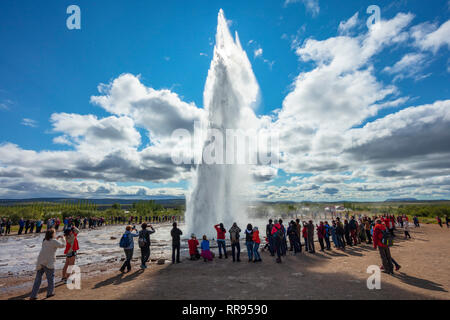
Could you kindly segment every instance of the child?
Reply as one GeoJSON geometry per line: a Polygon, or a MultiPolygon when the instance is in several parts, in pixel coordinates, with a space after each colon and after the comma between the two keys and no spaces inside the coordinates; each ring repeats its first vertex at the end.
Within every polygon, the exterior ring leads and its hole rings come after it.
{"type": "Polygon", "coordinates": [[[203,257],[204,261],[204,262],[211,261],[213,260],[211,251],[210,250],[210,244],[205,234],[203,237],[203,240],[201,244],[201,250],[202,248],[201,256],[203,257]]]}
{"type": "Polygon", "coordinates": [[[198,240],[196,238],[195,234],[191,234],[191,238],[188,242],[190,258],[190,260],[198,260],[200,257],[200,255],[197,248],[199,244],[198,240]]]}

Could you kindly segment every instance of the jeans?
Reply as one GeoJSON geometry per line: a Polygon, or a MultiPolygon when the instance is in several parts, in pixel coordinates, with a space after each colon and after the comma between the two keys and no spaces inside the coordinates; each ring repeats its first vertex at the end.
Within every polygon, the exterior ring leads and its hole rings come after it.
{"type": "Polygon", "coordinates": [[[124,249],[125,255],[126,256],[125,261],[120,269],[122,271],[124,271],[126,267],[129,272],[131,269],[131,262],[133,255],[133,253],[134,249],[132,248],[130,249],[124,249]]]}
{"type": "Polygon", "coordinates": [[[305,251],[308,252],[308,243],[307,238],[304,237],[305,247],[305,251]]]}
{"type": "Polygon", "coordinates": [[[175,262],[179,263],[180,261],[180,244],[173,244],[172,247],[172,263],[176,263],[175,262]]]}
{"type": "Polygon", "coordinates": [[[337,234],[332,234],[332,240],[336,248],[339,248],[339,244],[337,239],[338,239],[336,235],[337,234]]]}
{"type": "Polygon", "coordinates": [[[36,276],[31,295],[31,298],[36,298],[41,285],[42,277],[45,272],[46,275],[48,284],[47,291],[47,296],[53,295],[54,293],[54,285],[55,287],[54,280],[54,269],[50,269],[44,266],[43,265],[41,269],[37,271],[36,276]]]}
{"type": "Polygon", "coordinates": [[[260,244],[258,243],[254,243],[253,250],[254,260],[257,261],[261,260],[261,259],[260,255],[258,251],[260,244]]]}
{"type": "Polygon", "coordinates": [[[20,226],[18,231],[18,235],[21,235],[24,227],[22,226],[20,226]]]}
{"type": "Polygon", "coordinates": [[[141,265],[144,266],[145,266],[150,256],[150,247],[148,246],[144,247],[141,247],[141,265]]]}
{"type": "Polygon", "coordinates": [[[238,242],[234,243],[233,242],[231,246],[232,248],[232,253],[233,261],[240,261],[240,243],[238,242]]]}
{"type": "Polygon", "coordinates": [[[252,260],[253,258],[253,246],[254,242],[252,241],[247,241],[246,244],[248,256],[249,260],[252,260]]]}
{"type": "Polygon", "coordinates": [[[225,258],[227,258],[226,245],[226,243],[224,239],[218,239],[217,241],[219,252],[219,257],[222,257],[222,248],[224,253],[225,258]]]}
{"type": "Polygon", "coordinates": [[[329,250],[331,249],[330,239],[329,236],[325,236],[326,247],[328,251],[329,250]]]}

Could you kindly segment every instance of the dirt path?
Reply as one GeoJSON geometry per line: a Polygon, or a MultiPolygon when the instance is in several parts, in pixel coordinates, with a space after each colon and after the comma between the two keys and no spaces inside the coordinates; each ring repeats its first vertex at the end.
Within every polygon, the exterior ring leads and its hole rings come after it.
{"type": "MultiPolygon", "coordinates": [[[[82,290],[70,290],[64,285],[57,286],[55,299],[71,300],[76,299],[149,299],[153,300],[166,299],[345,299],[450,299],[450,261],[448,254],[450,247],[450,230],[434,225],[424,225],[419,229],[412,229],[413,240],[404,241],[401,232],[397,234],[396,244],[391,250],[393,256],[403,267],[393,277],[382,273],[381,290],[367,290],[366,281],[369,276],[366,272],[368,265],[380,265],[379,254],[368,245],[361,245],[350,248],[344,252],[335,250],[314,255],[303,253],[298,256],[289,256],[284,259],[282,264],[276,264],[273,258],[266,253],[262,253],[263,263],[258,264],[248,263],[245,251],[242,256],[243,262],[233,264],[231,260],[216,260],[211,263],[185,261],[177,265],[159,265],[153,264],[145,271],[138,270],[136,261],[131,272],[124,275],[117,273],[117,263],[102,268],[103,272],[82,278],[82,290]]],[[[28,297],[30,291],[29,287],[0,297],[0,299],[23,299],[28,297]]],[[[39,298],[45,298],[45,290],[43,286],[39,298]]]]}

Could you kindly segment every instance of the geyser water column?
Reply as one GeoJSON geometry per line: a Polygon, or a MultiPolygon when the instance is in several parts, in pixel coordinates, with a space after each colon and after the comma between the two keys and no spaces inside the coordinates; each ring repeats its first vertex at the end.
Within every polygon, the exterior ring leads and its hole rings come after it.
{"type": "MultiPolygon", "coordinates": [[[[240,43],[237,33],[235,39],[231,36],[223,11],[219,10],[218,22],[214,55],[208,74],[204,92],[204,105],[208,115],[207,129],[215,129],[222,133],[224,146],[226,142],[226,129],[247,129],[254,124],[251,120],[256,119],[253,110],[259,98],[259,87],[253,72],[248,58],[240,43]]],[[[251,190],[251,177],[248,165],[236,164],[208,164],[202,163],[197,166],[191,187],[190,194],[187,198],[186,219],[188,235],[193,232],[200,238],[203,234],[210,236],[215,236],[214,225],[222,221],[228,230],[233,222],[238,222],[243,230],[247,222],[246,213],[246,201],[251,190]]],[[[206,153],[211,142],[211,136],[206,135],[202,150],[206,153]]],[[[223,151],[223,159],[226,159],[226,147],[223,151]]]]}

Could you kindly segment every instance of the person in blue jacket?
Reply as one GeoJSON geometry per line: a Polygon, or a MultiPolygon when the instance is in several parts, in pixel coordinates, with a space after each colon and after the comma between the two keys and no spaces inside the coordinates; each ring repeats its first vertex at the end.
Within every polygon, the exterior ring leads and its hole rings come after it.
{"type": "Polygon", "coordinates": [[[19,226],[18,235],[21,235],[25,225],[25,222],[22,217],[19,221],[19,226]]]}
{"type": "Polygon", "coordinates": [[[123,237],[129,237],[128,247],[124,247],[125,257],[126,255],[125,261],[120,269],[120,272],[124,273],[125,272],[125,268],[127,268],[127,272],[131,272],[131,261],[133,256],[134,246],[134,237],[138,237],[140,235],[139,234],[135,227],[133,227],[130,225],[128,225],[124,234],[123,237]],[[131,233],[134,229],[135,233],[131,233]]]}

